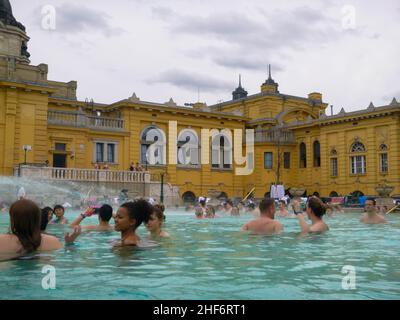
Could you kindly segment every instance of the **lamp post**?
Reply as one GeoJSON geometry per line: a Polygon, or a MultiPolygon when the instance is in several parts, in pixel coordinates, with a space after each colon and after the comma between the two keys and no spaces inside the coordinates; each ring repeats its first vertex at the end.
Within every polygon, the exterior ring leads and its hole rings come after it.
{"type": "Polygon", "coordinates": [[[24,154],[24,165],[28,164],[27,163],[27,152],[32,150],[32,147],[29,145],[25,145],[23,146],[24,154]]]}

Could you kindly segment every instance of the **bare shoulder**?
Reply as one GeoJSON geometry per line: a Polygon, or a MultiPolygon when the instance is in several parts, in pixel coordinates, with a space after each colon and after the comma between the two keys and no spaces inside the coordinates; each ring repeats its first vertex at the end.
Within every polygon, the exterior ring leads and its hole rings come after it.
{"type": "Polygon", "coordinates": [[[63,246],[59,240],[55,237],[50,235],[42,234],[42,240],[41,244],[39,248],[39,251],[48,251],[61,249],[63,246]]]}

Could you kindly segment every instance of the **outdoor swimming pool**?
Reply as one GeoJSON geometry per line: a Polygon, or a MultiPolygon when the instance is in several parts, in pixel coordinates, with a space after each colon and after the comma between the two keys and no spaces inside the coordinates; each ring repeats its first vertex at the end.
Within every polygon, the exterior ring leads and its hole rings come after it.
{"type": "MultiPolygon", "coordinates": [[[[254,300],[275,299],[400,299],[400,214],[388,216],[389,225],[367,226],[359,223],[359,214],[352,213],[325,218],[332,231],[324,235],[299,236],[298,219],[279,219],[285,225],[285,233],[279,236],[269,237],[252,236],[238,232],[241,226],[253,217],[243,216],[239,218],[225,217],[212,220],[197,220],[183,212],[167,213],[166,229],[173,238],[162,241],[160,247],[146,250],[123,249],[112,249],[110,242],[119,238],[119,233],[83,233],[74,248],[43,255],[38,259],[0,262],[0,299],[162,299],[223,299],[250,299],[254,300]],[[49,264],[56,268],[56,290],[46,290],[42,289],[42,267],[49,264]],[[349,264],[356,268],[356,290],[342,290],[342,268],[349,264]]],[[[0,233],[8,231],[8,214],[0,214],[0,233]]],[[[48,232],[61,237],[65,230],[63,226],[49,226],[48,232]]],[[[141,226],[139,233],[145,238],[147,231],[141,226]]],[[[76,212],[66,214],[69,220],[77,216],[76,212]]],[[[95,217],[84,222],[88,224],[97,222],[95,217]]]]}

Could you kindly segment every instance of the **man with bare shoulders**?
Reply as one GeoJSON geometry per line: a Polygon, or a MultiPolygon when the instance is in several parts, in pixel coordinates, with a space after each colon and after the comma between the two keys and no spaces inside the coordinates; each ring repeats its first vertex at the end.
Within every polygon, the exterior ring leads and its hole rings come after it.
{"type": "Polygon", "coordinates": [[[387,223],[387,222],[384,217],[383,217],[377,213],[376,206],[376,200],[372,198],[368,198],[365,202],[365,211],[366,213],[362,216],[360,220],[362,223],[369,224],[376,224],[387,223]]]}
{"type": "Polygon", "coordinates": [[[274,199],[267,198],[267,199],[262,200],[259,206],[260,213],[260,217],[246,224],[242,227],[241,231],[249,231],[253,234],[274,234],[279,233],[283,231],[283,225],[277,221],[274,221],[276,208],[275,207],[275,203],[274,199]]]}
{"type": "Polygon", "coordinates": [[[113,216],[113,208],[109,205],[106,204],[99,208],[94,208],[92,207],[86,210],[86,212],[82,214],[74,220],[70,226],[72,228],[80,225],[80,224],[84,219],[93,215],[98,215],[98,225],[85,226],[81,228],[84,230],[91,231],[113,231],[114,228],[109,222],[113,216]]]}

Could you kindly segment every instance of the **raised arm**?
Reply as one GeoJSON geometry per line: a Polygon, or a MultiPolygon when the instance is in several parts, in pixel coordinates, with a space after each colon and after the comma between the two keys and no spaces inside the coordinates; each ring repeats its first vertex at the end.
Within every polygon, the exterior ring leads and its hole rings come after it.
{"type": "Polygon", "coordinates": [[[304,217],[303,214],[298,214],[297,217],[298,218],[301,229],[301,232],[304,233],[309,233],[310,231],[310,227],[306,222],[304,217]]]}
{"type": "Polygon", "coordinates": [[[85,213],[79,215],[70,225],[71,228],[73,228],[80,225],[81,222],[87,217],[89,217],[93,215],[95,211],[95,209],[94,208],[90,208],[86,210],[85,213]]]}
{"type": "Polygon", "coordinates": [[[75,226],[74,229],[73,233],[65,233],[64,240],[65,238],[65,245],[69,245],[73,244],[76,239],[81,233],[81,227],[79,226],[75,226]]]}

